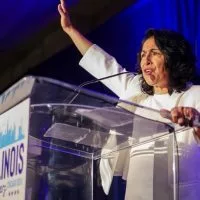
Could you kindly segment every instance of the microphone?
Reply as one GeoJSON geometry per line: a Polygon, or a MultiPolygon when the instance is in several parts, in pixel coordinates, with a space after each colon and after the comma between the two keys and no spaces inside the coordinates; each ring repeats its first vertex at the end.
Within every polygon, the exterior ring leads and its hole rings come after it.
{"type": "Polygon", "coordinates": [[[71,104],[76,98],[79,94],[81,90],[81,88],[85,87],[85,86],[99,82],[103,80],[111,78],[125,74],[132,74],[136,75],[138,73],[132,72],[124,71],[126,72],[123,72],[119,73],[104,77],[98,79],[94,79],[89,81],[84,82],[77,87],[74,91],[76,93],[68,103],[69,104],[71,104]]]}

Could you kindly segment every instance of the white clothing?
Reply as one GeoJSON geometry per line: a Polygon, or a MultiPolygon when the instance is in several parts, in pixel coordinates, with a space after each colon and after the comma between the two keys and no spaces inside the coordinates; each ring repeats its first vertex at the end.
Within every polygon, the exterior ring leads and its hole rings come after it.
{"type": "MultiPolygon", "coordinates": [[[[173,107],[178,106],[192,107],[196,109],[200,112],[200,86],[192,86],[185,91],[186,92],[178,93],[175,92],[171,95],[167,94],[157,95],[159,94],[149,95],[143,94],[140,87],[140,80],[139,82],[140,75],[124,74],[119,76],[107,79],[102,82],[118,96],[122,99],[133,101],[138,104],[153,108],[158,110],[163,109],[171,110],[173,107]]],[[[153,154],[147,154],[143,157],[133,156],[137,150],[136,148],[133,153],[131,149],[130,155],[129,166],[128,172],[126,169],[127,177],[126,200],[140,199],[143,200],[149,200],[153,199],[152,182],[151,183],[153,171],[148,172],[150,173],[142,173],[142,170],[144,170],[153,169],[153,154]],[[141,188],[145,188],[145,192],[142,190],[141,192],[141,188]],[[142,174],[146,174],[143,178],[142,174]],[[141,183],[143,187],[139,187],[141,183]],[[140,166],[146,167],[144,169],[140,166]]],[[[119,73],[126,71],[126,69],[122,68],[113,57],[108,54],[96,45],[90,47],[81,60],[79,64],[86,70],[98,79],[104,77],[119,73]]],[[[184,142],[191,143],[194,141],[190,137],[189,139],[187,134],[185,134],[180,137],[178,136],[179,142],[183,140],[184,142]]],[[[155,116],[152,116],[155,120],[160,120],[167,121],[160,118],[156,119],[155,116]]],[[[149,149],[152,144],[147,144],[145,148],[149,149]]],[[[141,114],[140,112],[136,110],[135,113],[141,114]]]]}

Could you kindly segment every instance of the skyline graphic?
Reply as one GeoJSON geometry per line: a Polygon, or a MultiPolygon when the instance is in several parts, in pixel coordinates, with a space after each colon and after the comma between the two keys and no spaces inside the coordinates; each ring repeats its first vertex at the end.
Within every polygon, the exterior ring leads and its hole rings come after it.
{"type": "Polygon", "coordinates": [[[7,121],[7,124],[5,130],[0,130],[0,148],[2,148],[19,141],[23,139],[24,139],[24,134],[22,128],[22,126],[20,125],[12,124],[10,127],[10,125],[7,121]]]}

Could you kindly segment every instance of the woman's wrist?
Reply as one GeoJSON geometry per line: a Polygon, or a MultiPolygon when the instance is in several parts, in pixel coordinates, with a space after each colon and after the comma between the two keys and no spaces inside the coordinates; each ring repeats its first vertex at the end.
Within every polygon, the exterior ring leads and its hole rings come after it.
{"type": "Polygon", "coordinates": [[[63,27],[64,32],[66,33],[71,37],[72,36],[75,31],[76,33],[76,29],[71,25],[70,25],[66,27],[63,27]]]}

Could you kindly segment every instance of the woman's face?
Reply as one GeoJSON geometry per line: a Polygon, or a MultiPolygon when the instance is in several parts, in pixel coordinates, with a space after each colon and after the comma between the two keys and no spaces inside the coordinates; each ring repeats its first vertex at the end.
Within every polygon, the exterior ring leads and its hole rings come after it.
{"type": "Polygon", "coordinates": [[[140,64],[143,76],[148,85],[152,86],[155,88],[153,89],[160,88],[168,88],[168,72],[166,71],[165,64],[165,59],[163,54],[158,48],[155,43],[154,37],[151,37],[145,41],[142,48],[141,55],[141,60],[140,64]]]}

